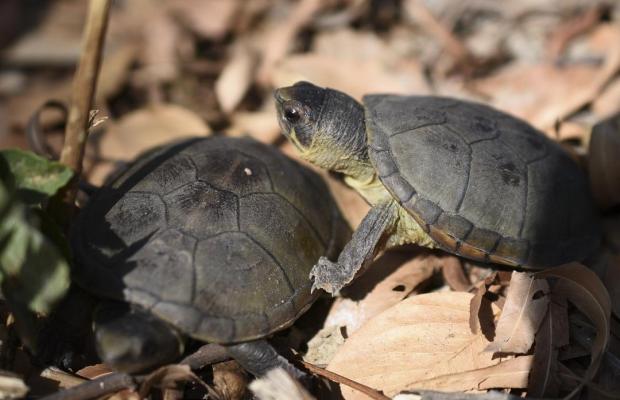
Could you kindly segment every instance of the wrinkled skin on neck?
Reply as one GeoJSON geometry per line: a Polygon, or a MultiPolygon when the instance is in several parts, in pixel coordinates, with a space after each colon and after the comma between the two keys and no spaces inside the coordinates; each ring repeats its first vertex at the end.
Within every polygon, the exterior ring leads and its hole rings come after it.
{"type": "Polygon", "coordinates": [[[301,157],[316,165],[329,170],[342,173],[351,181],[367,184],[376,179],[375,171],[369,160],[366,144],[366,135],[364,110],[361,104],[346,94],[332,89],[324,89],[306,82],[300,82],[292,86],[278,89],[275,93],[277,104],[279,122],[284,134],[300,152],[301,157]]]}

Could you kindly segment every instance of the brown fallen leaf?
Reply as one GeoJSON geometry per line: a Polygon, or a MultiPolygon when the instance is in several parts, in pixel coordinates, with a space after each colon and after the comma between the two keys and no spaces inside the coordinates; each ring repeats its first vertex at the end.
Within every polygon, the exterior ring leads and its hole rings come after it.
{"type": "Polygon", "coordinates": [[[445,258],[429,254],[419,254],[394,251],[388,251],[375,260],[367,272],[355,280],[346,290],[346,297],[337,298],[329,312],[324,325],[331,326],[345,327],[347,335],[351,335],[370,319],[399,302],[413,293],[418,292],[424,285],[446,262],[445,258]]]}
{"type": "Polygon", "coordinates": [[[579,15],[573,18],[563,21],[553,32],[550,37],[547,45],[548,49],[548,59],[552,62],[559,58],[572,39],[586,32],[596,26],[605,11],[607,7],[602,4],[595,4],[579,15]]]}
{"type": "Polygon", "coordinates": [[[469,324],[471,332],[475,334],[482,331],[490,342],[495,335],[495,326],[492,309],[492,301],[486,295],[492,285],[497,285],[499,281],[497,272],[494,272],[485,278],[477,288],[470,302],[470,311],[469,324]]]}
{"type": "Polygon", "coordinates": [[[484,350],[495,353],[506,353],[523,354],[528,352],[534,341],[535,335],[547,311],[549,300],[549,287],[546,281],[542,279],[538,279],[527,273],[514,271],[508,288],[507,297],[496,328],[494,341],[484,350]]]}
{"type": "Polygon", "coordinates": [[[533,356],[521,356],[516,358],[506,360],[498,364],[489,367],[477,369],[472,371],[467,371],[440,376],[429,379],[412,382],[407,385],[407,389],[421,388],[442,389],[448,386],[452,390],[466,391],[471,390],[485,390],[497,388],[526,388],[528,379],[533,360],[533,356]]]}
{"type": "Polygon", "coordinates": [[[446,283],[453,291],[467,291],[473,286],[465,274],[462,262],[458,257],[446,255],[444,258],[441,272],[446,283]]]}
{"type": "Polygon", "coordinates": [[[222,395],[222,398],[229,400],[241,400],[245,395],[248,382],[247,375],[241,366],[236,361],[232,360],[219,363],[213,365],[213,382],[216,391],[222,395]]]}
{"type": "Polygon", "coordinates": [[[560,348],[569,344],[569,336],[568,317],[566,307],[566,300],[552,293],[547,313],[541,324],[540,330],[536,333],[534,359],[531,372],[528,383],[528,395],[535,397],[557,397],[560,385],[558,374],[558,357],[560,348]]]}
{"type": "Polygon", "coordinates": [[[277,120],[274,104],[270,101],[267,109],[254,112],[248,112],[238,111],[232,114],[231,126],[226,130],[226,134],[230,136],[241,136],[248,135],[264,143],[271,144],[277,141],[281,137],[281,130],[277,120]]]}
{"type": "MultiPolygon", "coordinates": [[[[122,160],[126,161],[132,159],[145,150],[180,138],[192,136],[206,136],[210,134],[211,130],[201,117],[182,107],[171,104],[158,104],[147,108],[141,109],[128,113],[115,122],[109,122],[109,128],[98,141],[99,150],[98,157],[113,161],[122,160]]],[[[94,184],[101,184],[113,165],[108,162],[103,162],[96,165],[89,175],[89,181],[94,184]]]]}
{"type": "MultiPolygon", "coordinates": [[[[234,48],[230,59],[220,74],[215,83],[215,92],[220,106],[225,113],[231,113],[241,101],[252,83],[256,64],[256,56],[250,47],[243,44],[239,44],[234,48]]],[[[276,119],[274,114],[273,119],[276,119]]]]}
{"type": "Polygon", "coordinates": [[[177,382],[182,381],[192,381],[197,383],[204,387],[209,394],[209,397],[213,396],[217,399],[217,393],[215,393],[211,387],[190,370],[190,367],[186,365],[171,364],[160,368],[147,375],[141,383],[138,392],[141,398],[145,398],[151,391],[155,387],[163,389],[168,388],[175,388],[177,382]]]}
{"type": "Polygon", "coordinates": [[[620,27],[612,24],[600,24],[588,38],[588,45],[592,53],[604,57],[604,62],[599,66],[580,64],[572,64],[561,67],[547,64],[532,65],[528,64],[512,64],[489,77],[476,81],[475,85],[476,91],[488,97],[494,106],[523,118],[538,128],[544,130],[553,127],[556,121],[564,119],[594,100],[620,68],[620,47],[608,45],[620,41],[620,27]]]}
{"type": "Polygon", "coordinates": [[[353,59],[344,59],[334,56],[311,53],[289,56],[279,64],[273,74],[273,85],[277,87],[290,85],[301,80],[310,81],[319,86],[328,87],[343,91],[360,101],[362,96],[369,93],[426,94],[429,90],[423,76],[423,71],[420,65],[416,63],[407,63],[397,67],[385,66],[380,60],[372,59],[362,61],[353,59]]]}
{"type": "Polygon", "coordinates": [[[572,303],[588,318],[593,322],[596,328],[596,337],[592,343],[590,364],[583,375],[583,382],[572,391],[571,396],[576,393],[595,376],[609,342],[611,310],[611,301],[604,285],[595,273],[583,265],[576,262],[538,272],[536,276],[542,278],[552,277],[561,278],[553,288],[554,293],[565,298],[572,303]]]}
{"type": "Polygon", "coordinates": [[[261,53],[262,53],[262,58],[257,74],[257,81],[263,86],[268,86],[272,81],[272,75],[274,67],[283,59],[288,52],[296,36],[302,28],[311,22],[314,16],[320,9],[326,5],[326,2],[318,0],[302,0],[293,4],[293,8],[287,18],[279,20],[270,30],[263,42],[261,53]]]}
{"type": "MultiPolygon", "coordinates": [[[[490,343],[482,334],[474,335],[469,330],[469,304],[473,295],[460,292],[440,292],[420,295],[408,298],[373,318],[348,339],[329,365],[327,369],[353,380],[382,391],[390,397],[407,388],[428,389],[414,384],[421,381],[429,382],[433,389],[452,391],[473,389],[484,382],[486,375],[485,369],[505,362],[507,358],[494,358],[491,353],[482,351],[490,343]],[[453,374],[468,373],[461,378],[451,381],[448,377],[453,374]]],[[[525,387],[527,383],[527,374],[523,372],[526,361],[519,361],[513,364],[514,369],[506,372],[505,376],[512,376],[515,380],[507,379],[504,387],[525,387]]],[[[346,388],[341,388],[346,399],[362,398],[346,388]]],[[[495,314],[500,311],[495,306],[495,314]]]]}
{"type": "Polygon", "coordinates": [[[235,0],[169,0],[166,2],[171,13],[180,19],[184,25],[203,38],[215,40],[221,40],[232,27],[237,13],[242,2],[235,0]]]}

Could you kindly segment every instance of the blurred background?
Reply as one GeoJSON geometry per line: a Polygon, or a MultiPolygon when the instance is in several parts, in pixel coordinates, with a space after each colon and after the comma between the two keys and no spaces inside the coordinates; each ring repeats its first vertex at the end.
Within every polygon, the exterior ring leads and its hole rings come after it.
{"type": "MultiPolygon", "coordinates": [[[[116,0],[112,10],[95,104],[98,124],[91,134],[85,171],[90,181],[98,185],[113,164],[131,157],[147,147],[185,135],[205,134],[251,135],[265,142],[285,144],[280,136],[271,93],[274,88],[303,79],[344,91],[358,98],[369,92],[382,92],[447,95],[485,102],[522,117],[555,138],[586,147],[592,124],[620,109],[620,23],[620,2],[588,0],[532,0],[510,1],[484,0],[146,0],[116,0]]],[[[48,99],[68,100],[74,69],[78,59],[87,3],[82,0],[3,0],[0,4],[0,147],[27,147],[24,131],[30,117],[48,99]]],[[[55,109],[45,110],[41,114],[42,127],[53,147],[61,147],[63,114],[55,109]]]]}
{"type": "MultiPolygon", "coordinates": [[[[92,183],[99,186],[110,171],[150,147],[186,136],[207,135],[251,136],[263,142],[274,144],[291,156],[297,156],[279,131],[272,93],[275,88],[303,80],[341,90],[359,99],[365,94],[381,92],[451,96],[483,102],[523,118],[566,147],[589,171],[601,209],[620,204],[620,45],[620,0],[121,0],[115,0],[111,12],[95,102],[96,113],[87,146],[84,175],[92,183]],[[603,132],[606,138],[589,147],[593,125],[611,116],[611,122],[603,132]]],[[[26,132],[35,114],[53,155],[60,153],[66,115],[57,107],[42,107],[50,98],[66,103],[70,98],[73,75],[79,58],[88,2],[83,0],[0,0],[0,149],[12,147],[29,148],[26,132]]],[[[408,252],[395,252],[376,260],[386,267],[375,276],[367,274],[358,286],[364,294],[373,288],[367,310],[350,299],[337,299],[325,327],[347,327],[349,334],[367,319],[415,291],[423,291],[440,266],[449,284],[448,270],[461,271],[461,263],[453,257],[412,257],[408,252]]],[[[620,279],[620,218],[609,211],[605,219],[608,251],[613,253],[613,264],[597,270],[607,285],[616,311],[620,308],[620,291],[612,284],[620,279]]],[[[322,170],[351,225],[356,226],[369,208],[359,196],[322,170]]],[[[322,365],[322,356],[312,352],[325,344],[308,344],[311,361],[322,365]]],[[[477,282],[484,278],[483,272],[469,268],[470,281],[477,282]]],[[[611,383],[617,386],[617,369],[608,368],[611,383]]],[[[615,338],[616,354],[620,354],[620,341],[615,338]]],[[[616,319],[611,331],[620,332],[616,319]]]]}

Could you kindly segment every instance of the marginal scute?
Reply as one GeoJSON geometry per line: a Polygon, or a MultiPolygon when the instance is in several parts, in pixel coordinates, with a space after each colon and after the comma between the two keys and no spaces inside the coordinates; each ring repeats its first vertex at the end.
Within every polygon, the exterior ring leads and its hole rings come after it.
{"type": "Polygon", "coordinates": [[[487,253],[494,251],[501,237],[498,233],[488,230],[476,227],[474,227],[467,237],[467,243],[474,247],[482,250],[487,253]]]}
{"type": "Polygon", "coordinates": [[[472,223],[462,217],[458,215],[453,215],[446,213],[442,213],[439,217],[435,225],[439,229],[444,231],[459,240],[465,240],[466,238],[473,228],[472,223]]]}
{"type": "Polygon", "coordinates": [[[413,206],[412,211],[421,217],[427,224],[431,224],[435,223],[437,219],[442,212],[441,208],[440,208],[434,203],[419,196],[413,206]]]}
{"type": "Polygon", "coordinates": [[[376,163],[377,172],[381,178],[389,177],[398,171],[398,169],[394,160],[389,151],[375,152],[371,148],[371,152],[373,152],[373,158],[376,163]]]}
{"type": "Polygon", "coordinates": [[[491,260],[498,258],[503,258],[505,264],[520,265],[526,264],[528,260],[529,243],[525,240],[505,237],[500,239],[499,243],[493,254],[490,256],[491,260]]]}
{"type": "Polygon", "coordinates": [[[398,174],[393,174],[389,176],[381,179],[385,186],[391,189],[391,190],[399,201],[400,203],[407,202],[415,194],[415,190],[413,188],[403,177],[398,174]]]}

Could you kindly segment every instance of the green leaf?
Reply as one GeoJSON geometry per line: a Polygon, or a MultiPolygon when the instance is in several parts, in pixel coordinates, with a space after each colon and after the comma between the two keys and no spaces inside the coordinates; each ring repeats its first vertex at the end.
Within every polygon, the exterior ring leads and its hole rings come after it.
{"type": "Polygon", "coordinates": [[[2,277],[2,288],[7,297],[16,302],[15,306],[25,307],[34,312],[46,314],[50,312],[53,305],[64,295],[69,285],[69,264],[62,253],[53,242],[39,230],[40,218],[34,213],[16,203],[8,216],[3,221],[0,230],[0,237],[10,235],[0,256],[0,273],[2,277]]]}
{"type": "Polygon", "coordinates": [[[73,171],[66,166],[58,162],[45,159],[31,152],[16,149],[0,150],[0,177],[9,185],[9,189],[14,189],[20,198],[25,203],[30,205],[39,204],[55,194],[58,190],[66,185],[71,179],[73,175],[73,171]]]}

